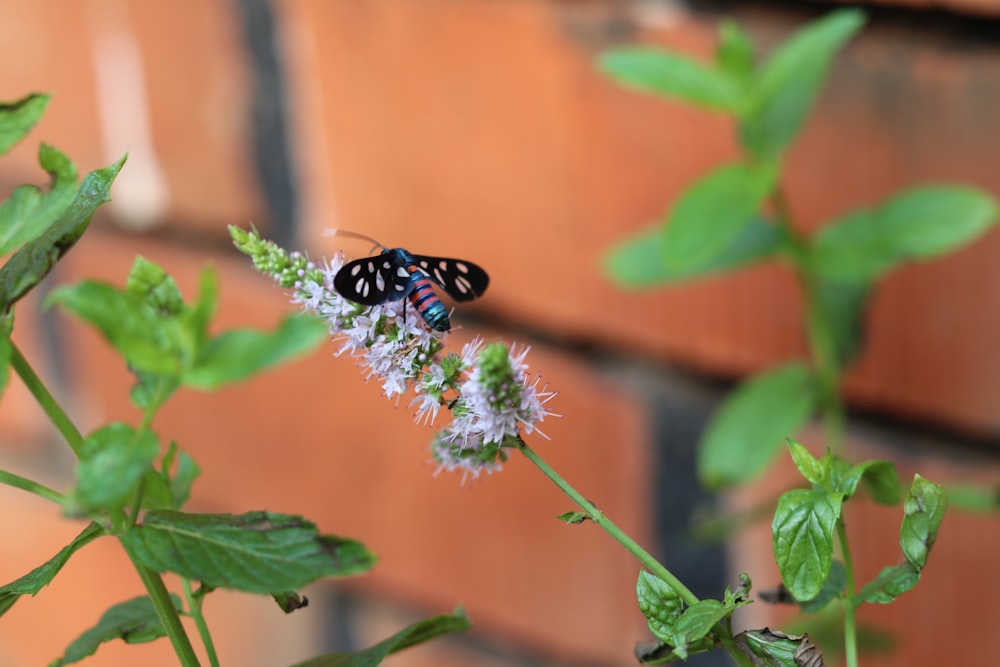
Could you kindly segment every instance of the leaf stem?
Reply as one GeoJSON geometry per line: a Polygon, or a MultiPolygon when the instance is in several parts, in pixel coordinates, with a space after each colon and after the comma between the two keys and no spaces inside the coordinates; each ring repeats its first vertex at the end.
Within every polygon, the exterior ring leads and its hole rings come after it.
{"type": "MultiPolygon", "coordinates": [[[[518,436],[517,440],[519,450],[547,477],[584,511],[590,519],[630,552],[653,574],[663,581],[689,606],[695,605],[701,600],[665,567],[608,518],[592,503],[585,498],[540,457],[518,436]]],[[[748,658],[737,648],[730,630],[720,622],[715,625],[718,638],[730,655],[741,665],[752,665],[748,658]]]]}
{"type": "Polygon", "coordinates": [[[857,667],[857,648],[855,606],[854,597],[856,593],[856,582],[851,552],[849,546],[845,522],[840,518],[837,523],[838,536],[844,565],[846,578],[847,598],[844,605],[844,626],[845,658],[847,667],[857,667]]]}
{"type": "Polygon", "coordinates": [[[210,663],[211,667],[219,667],[219,662],[210,631],[202,611],[202,604],[203,598],[196,596],[192,590],[190,581],[182,576],[181,580],[190,615],[194,620],[210,663]]]}
{"type": "Polygon", "coordinates": [[[60,505],[64,502],[65,496],[57,491],[35,481],[4,470],[0,470],[0,484],[4,484],[27,491],[45,499],[60,505]]]}
{"type": "Polygon", "coordinates": [[[83,437],[68,416],[49,391],[15,344],[11,340],[11,364],[43,410],[69,445],[79,460],[82,456],[84,441],[83,437]]]}

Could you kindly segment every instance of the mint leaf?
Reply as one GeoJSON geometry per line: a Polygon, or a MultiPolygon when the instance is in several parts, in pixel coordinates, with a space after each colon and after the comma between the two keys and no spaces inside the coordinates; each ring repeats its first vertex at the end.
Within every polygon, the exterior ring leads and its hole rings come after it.
{"type": "Polygon", "coordinates": [[[43,116],[50,98],[47,94],[32,93],[19,100],[9,103],[0,103],[0,155],[6,154],[9,150],[29,133],[32,128],[43,116]]]}
{"type": "Polygon", "coordinates": [[[941,487],[927,480],[919,475],[915,475],[913,482],[904,503],[904,517],[900,532],[900,545],[906,559],[918,572],[924,568],[929,552],[935,541],[947,504],[947,499],[941,487]]]}
{"type": "Polygon", "coordinates": [[[0,207],[0,256],[14,251],[18,246],[37,237],[50,227],[71,202],[76,191],[77,173],[75,165],[60,151],[44,143],[39,148],[39,162],[51,178],[50,188],[48,193],[33,185],[24,185],[17,187],[0,207]]]}
{"type": "Polygon", "coordinates": [[[865,585],[853,599],[852,603],[857,606],[864,602],[883,604],[889,604],[905,592],[913,588],[919,582],[920,574],[909,562],[903,564],[884,568],[875,579],[865,585]]]}
{"type": "Polygon", "coordinates": [[[159,451],[159,443],[156,435],[148,430],[140,432],[123,423],[112,423],[98,430],[86,438],[81,459],[77,466],[77,482],[73,494],[67,498],[67,510],[71,515],[86,514],[99,510],[118,507],[128,502],[134,495],[159,451]]]}
{"type": "Polygon", "coordinates": [[[159,572],[169,571],[216,588],[227,588],[262,594],[295,590],[322,576],[347,576],[367,571],[376,559],[362,544],[353,540],[319,534],[314,524],[300,517],[264,512],[251,512],[241,515],[219,514],[188,514],[164,510],[146,512],[143,522],[124,534],[122,541],[143,565],[159,572]]]}
{"type": "Polygon", "coordinates": [[[706,485],[714,488],[746,482],[760,473],[774,457],[785,437],[799,429],[813,411],[817,401],[812,374],[804,364],[794,363],[777,367],[751,378],[726,398],[708,426],[698,451],[698,464],[699,476],[706,485]]]}
{"type": "Polygon", "coordinates": [[[737,109],[741,102],[741,89],[737,82],[724,72],[664,49],[645,47],[628,47],[607,52],[599,56],[598,67],[615,80],[630,88],[678,99],[710,110],[731,111],[737,109]]]}
{"type": "Polygon", "coordinates": [[[840,496],[813,490],[797,489],[785,493],[779,499],[772,525],[772,545],[783,583],[796,600],[811,600],[819,594],[830,572],[833,550],[833,533],[840,514],[840,496]]]}

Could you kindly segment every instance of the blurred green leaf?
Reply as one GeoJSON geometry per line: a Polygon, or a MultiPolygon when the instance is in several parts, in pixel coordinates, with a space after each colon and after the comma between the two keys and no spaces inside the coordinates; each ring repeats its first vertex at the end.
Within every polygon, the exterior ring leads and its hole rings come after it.
{"type": "Polygon", "coordinates": [[[43,116],[50,98],[48,94],[33,93],[19,100],[9,103],[0,103],[0,155],[6,154],[11,148],[30,132],[32,128],[43,116]]]}
{"type": "Polygon", "coordinates": [[[698,470],[702,482],[712,488],[739,484],[750,480],[760,473],[774,457],[785,438],[797,431],[813,412],[817,400],[812,374],[803,363],[791,363],[771,369],[748,380],[725,399],[708,426],[698,451],[698,470]]]}
{"type": "Polygon", "coordinates": [[[725,73],[744,90],[748,87],[753,78],[754,72],[754,56],[755,46],[749,35],[735,22],[727,19],[722,21],[720,25],[720,39],[715,55],[715,61],[718,68],[725,73]]]}
{"type": "Polygon", "coordinates": [[[609,252],[605,259],[605,268],[608,274],[624,287],[636,288],[657,286],[666,283],[683,281],[712,274],[726,272],[774,255],[781,246],[782,237],[777,228],[757,217],[749,217],[743,225],[729,237],[717,253],[701,262],[677,268],[668,266],[666,259],[666,239],[661,225],[646,229],[621,242],[609,252]]]}
{"type": "Polygon", "coordinates": [[[1000,508],[1000,484],[985,485],[973,483],[950,484],[946,489],[946,493],[948,504],[952,508],[980,514],[988,514],[997,512],[1000,508]]]}
{"type": "Polygon", "coordinates": [[[96,327],[110,344],[122,354],[131,369],[171,377],[179,376],[192,354],[190,342],[177,319],[157,313],[157,309],[142,297],[100,282],[84,281],[77,284],[61,287],[53,291],[46,300],[47,304],[57,303],[76,316],[96,327]]]}
{"type": "Polygon", "coordinates": [[[82,457],[77,466],[77,481],[73,494],[67,498],[67,511],[73,515],[118,507],[128,502],[135,493],[159,451],[159,443],[155,434],[149,431],[137,431],[127,424],[117,422],[105,426],[88,436],[85,440],[82,457]]]}
{"type": "Polygon", "coordinates": [[[870,497],[877,503],[888,506],[893,506],[899,503],[903,496],[903,488],[899,480],[896,467],[891,461],[873,460],[854,465],[854,470],[860,472],[861,480],[870,497]]]}
{"type": "Polygon", "coordinates": [[[998,211],[995,200],[984,191],[962,186],[927,186],[906,191],[891,198],[876,209],[855,212],[824,227],[813,240],[807,259],[810,272],[839,282],[857,282],[875,280],[904,261],[929,259],[955,250],[981,236],[997,221],[998,211]]]}
{"type": "Polygon", "coordinates": [[[157,313],[164,316],[179,315],[184,311],[185,306],[182,295],[175,281],[163,268],[141,256],[137,256],[127,279],[125,289],[127,294],[145,302],[157,313]]]}
{"type": "MultiPolygon", "coordinates": [[[[167,635],[149,597],[141,596],[113,606],[102,616],[96,626],[88,630],[71,643],[62,657],[50,663],[49,667],[57,667],[78,662],[95,653],[101,644],[116,639],[121,639],[129,644],[147,643],[167,635]]],[[[181,602],[178,596],[171,594],[171,600],[176,610],[182,610],[181,602]]]]}
{"type": "Polygon", "coordinates": [[[664,254],[667,267],[675,271],[689,271],[710,263],[730,245],[738,232],[757,216],[763,201],[774,187],[776,177],[775,164],[770,166],[731,164],[718,168],[687,189],[671,210],[665,231],[664,254]]]}
{"type": "Polygon", "coordinates": [[[300,517],[264,512],[251,512],[241,515],[217,514],[190,514],[168,511],[150,511],[145,514],[142,522],[120,538],[141,564],[159,572],[173,572],[216,588],[227,588],[262,594],[295,590],[322,576],[348,576],[366,571],[373,566],[375,558],[362,544],[353,540],[319,534],[314,524],[300,517]]]}
{"type": "Polygon", "coordinates": [[[320,656],[297,664],[292,667],[376,667],[389,655],[418,644],[426,642],[449,633],[465,631],[472,626],[463,611],[459,609],[454,614],[437,616],[411,625],[388,639],[358,653],[320,656]]]}
{"type": "Polygon", "coordinates": [[[833,535],[841,508],[839,494],[832,494],[814,490],[798,489],[784,493],[779,500],[772,524],[772,542],[774,554],[784,585],[796,600],[811,600],[819,594],[828,577],[832,563],[833,535]]]}
{"type": "Polygon", "coordinates": [[[916,475],[904,503],[904,517],[900,532],[900,546],[908,562],[918,571],[923,569],[938,532],[947,504],[947,499],[941,487],[918,475],[916,475]]]}
{"type": "Polygon", "coordinates": [[[74,553],[87,544],[105,534],[104,530],[98,523],[90,523],[77,537],[53,557],[27,574],[4,586],[0,587],[0,616],[10,609],[21,595],[36,595],[42,588],[50,583],[74,553]]]}
{"type": "Polygon", "coordinates": [[[304,316],[287,317],[277,331],[269,333],[246,329],[228,331],[211,341],[193,368],[184,374],[183,383],[194,388],[210,390],[231,382],[235,382],[292,358],[305,354],[327,339],[329,334],[326,324],[315,318],[304,316]]]}
{"type": "Polygon", "coordinates": [[[832,12],[800,29],[774,51],[759,73],[749,109],[742,117],[740,127],[742,140],[747,149],[759,156],[774,157],[787,148],[799,132],[813,104],[834,55],[863,25],[865,15],[857,9],[840,9],[832,12]]]}
{"type": "Polygon", "coordinates": [[[815,301],[815,306],[824,318],[824,330],[828,331],[831,338],[832,352],[840,369],[848,366],[862,350],[865,337],[864,318],[871,292],[871,285],[865,281],[848,283],[822,279],[816,279],[813,284],[812,294],[815,301]]]}
{"type": "Polygon", "coordinates": [[[598,67],[613,79],[626,86],[638,90],[678,99],[707,109],[719,111],[735,111],[741,102],[741,87],[727,74],[683,56],[662,49],[646,47],[630,47],[608,51],[598,58],[598,67]]]}
{"type": "Polygon", "coordinates": [[[7,313],[13,304],[35,287],[52,269],[60,258],[72,247],[85,231],[95,210],[109,199],[109,189],[127,157],[123,157],[113,165],[90,173],[84,180],[72,201],[59,217],[42,234],[19,249],[0,270],[0,313],[7,313]]]}
{"type": "Polygon", "coordinates": [[[48,193],[33,185],[22,185],[15,189],[9,198],[0,205],[0,255],[8,254],[24,243],[36,238],[54,223],[71,202],[76,191],[77,173],[75,165],[60,151],[43,143],[39,150],[39,162],[50,176],[50,188],[48,193]]]}

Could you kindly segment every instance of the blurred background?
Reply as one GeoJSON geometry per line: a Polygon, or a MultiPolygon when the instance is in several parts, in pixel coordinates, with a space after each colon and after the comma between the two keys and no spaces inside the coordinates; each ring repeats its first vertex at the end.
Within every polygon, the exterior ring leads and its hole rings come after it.
{"type": "MultiPolygon", "coordinates": [[[[689,526],[707,510],[749,510],[796,482],[781,463],[754,489],[717,497],[699,489],[694,473],[694,445],[717,403],[741,376],[803,353],[798,292],[787,270],[768,265],[667,290],[623,293],[601,272],[601,257],[615,241],[659,218],[686,185],[737,152],[730,124],[720,117],[624,90],[598,74],[593,58],[604,49],[642,41],[708,58],[720,19],[733,17],[766,46],[834,5],[824,3],[505,0],[89,0],[0,2],[0,100],[14,100],[34,90],[55,94],[43,122],[0,166],[0,192],[46,180],[35,160],[40,140],[62,148],[84,173],[130,155],[93,227],[57,270],[56,282],[94,277],[122,285],[136,253],[162,264],[192,297],[201,267],[213,265],[222,279],[220,326],[272,326],[293,306],[229,244],[226,225],[255,225],[274,241],[318,255],[342,248],[359,255],[369,248],[322,236],[324,228],[343,227],[419,253],[472,259],[492,274],[486,297],[458,311],[452,345],[478,335],[529,343],[531,368],[561,394],[549,405],[563,416],[542,425],[550,440],[530,439],[542,456],[701,595],[718,596],[746,570],[760,589],[777,584],[767,519],[719,544],[693,541],[689,526]]],[[[366,647],[418,619],[464,606],[476,629],[390,658],[387,665],[607,667],[634,664],[633,643],[650,638],[634,598],[637,563],[592,525],[568,526],[553,519],[573,507],[536,470],[516,456],[501,473],[466,484],[428,464],[431,430],[414,425],[407,401],[388,403],[333,347],[221,394],[180,393],[155,425],[164,440],[175,439],[204,469],[189,508],[214,513],[262,509],[306,515],[327,532],[359,538],[381,557],[373,574],[309,587],[310,607],[285,617],[269,599],[218,591],[205,605],[224,665],[288,665],[321,652],[366,647]]],[[[896,189],[934,180],[968,182],[1000,195],[1000,3],[983,0],[886,0],[870,3],[870,24],[835,62],[828,84],[790,161],[786,183],[794,212],[809,229],[835,214],[878,201],[896,189]]],[[[867,348],[847,380],[852,456],[892,458],[905,481],[916,471],[935,481],[997,483],[1000,468],[1000,235],[995,232],[950,258],[898,271],[879,287],[869,312],[867,348]]],[[[1000,522],[994,515],[949,513],[923,580],[893,606],[864,609],[863,622],[895,641],[893,652],[869,657],[864,664],[1000,664],[999,611],[1000,522]]],[[[16,605],[0,622],[0,666],[45,665],[110,605],[143,592],[117,545],[104,539],[79,552],[49,589],[16,605]]],[[[139,420],[127,397],[130,375],[96,335],[35,302],[21,305],[15,338],[85,431],[111,419],[139,420]]],[[[0,467],[65,488],[73,461],[16,378],[0,404],[0,467]]],[[[12,581],[54,554],[82,528],[33,495],[1,487],[0,581],[12,581]]],[[[847,516],[863,580],[896,561],[899,511],[863,504],[847,516]]],[[[174,665],[168,643],[105,645],[89,665],[174,665]]],[[[747,627],[785,624],[789,612],[756,603],[737,617],[747,627]]],[[[721,654],[691,664],[728,664],[721,654]]],[[[820,441],[808,428],[799,439],[820,441]]]]}

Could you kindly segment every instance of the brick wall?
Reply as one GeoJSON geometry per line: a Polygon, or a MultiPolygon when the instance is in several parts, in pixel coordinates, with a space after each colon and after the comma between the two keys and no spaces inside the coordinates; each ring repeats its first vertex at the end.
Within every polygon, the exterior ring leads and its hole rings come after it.
{"type": "MultiPolygon", "coordinates": [[[[217,267],[222,284],[221,326],[272,325],[289,307],[283,296],[226,245],[225,225],[249,222],[316,253],[335,249],[323,228],[345,227],[415,251],[472,258],[491,272],[487,297],[458,311],[455,346],[477,334],[532,343],[529,361],[560,394],[537,450],[625,529],[716,596],[744,568],[761,588],[775,581],[767,529],[747,532],[727,549],[696,549],[683,538],[689,515],[713,498],[693,495],[692,447],[726,380],[803,352],[796,287],[782,268],[764,267],[667,291],[622,294],[600,273],[600,256],[611,243],[656,218],[689,182],[735,152],[730,129],[720,119],[624,91],[595,72],[594,54],[625,41],[655,42],[704,56],[713,47],[717,16],[654,3],[436,0],[392,2],[294,0],[239,3],[105,1],[70,5],[50,0],[0,7],[0,62],[0,99],[12,99],[36,88],[56,93],[45,121],[12,158],[0,162],[0,187],[40,179],[33,161],[39,139],[64,149],[87,171],[131,151],[107,210],[61,268],[62,281],[88,276],[121,283],[137,252],[167,267],[189,295],[203,264],[217,267]],[[287,146],[275,134],[275,117],[287,119],[287,146]],[[269,48],[277,59],[277,84],[266,66],[269,48]]],[[[464,486],[426,465],[429,430],[414,426],[405,401],[395,408],[330,349],[219,395],[179,394],[156,424],[163,437],[176,439],[204,468],[191,505],[201,511],[272,510],[305,514],[327,531],[360,538],[381,557],[370,577],[312,586],[313,607],[285,618],[265,599],[217,592],[206,604],[224,665],[276,665],[387,636],[410,620],[464,605],[477,627],[471,634],[394,657],[390,665],[629,665],[632,643],[647,636],[632,593],[638,566],[591,526],[568,527],[552,519],[570,506],[527,462],[514,458],[502,474],[464,486]]],[[[925,180],[965,180],[998,193],[1000,54],[979,23],[958,15],[940,32],[929,14],[896,11],[879,16],[839,60],[818,109],[788,164],[790,203],[806,225],[925,180]]],[[[871,310],[869,346],[845,388],[850,402],[871,416],[853,429],[857,455],[888,457],[937,481],[995,480],[1000,391],[998,234],[950,258],[903,270],[880,288],[871,310]]],[[[891,607],[865,612],[898,635],[898,652],[878,664],[943,664],[942,647],[971,646],[981,664],[1000,663],[1000,643],[957,623],[972,617],[984,628],[998,620],[989,603],[1000,585],[990,566],[1000,552],[996,519],[949,515],[922,584],[891,607]]],[[[90,546],[37,598],[22,601],[0,621],[0,664],[23,667],[51,659],[107,606],[142,591],[109,540],[90,546]]],[[[138,416],[126,401],[130,377],[94,334],[27,304],[19,310],[17,340],[49,380],[59,382],[81,427],[138,416]]],[[[11,580],[53,553],[80,528],[34,498],[0,487],[0,579],[11,580]]],[[[60,487],[72,463],[16,380],[0,405],[0,465],[60,487]]],[[[896,515],[863,508],[847,515],[863,574],[894,562],[896,515]]],[[[739,20],[764,41],[777,39],[805,18],[794,2],[740,8],[739,20]]],[[[171,664],[168,645],[103,647],[93,665],[171,664]]],[[[723,499],[730,506],[747,507],[788,485],[788,471],[780,466],[758,487],[723,499]]],[[[758,604],[743,619],[749,625],[777,623],[783,616],[758,604]]]]}

